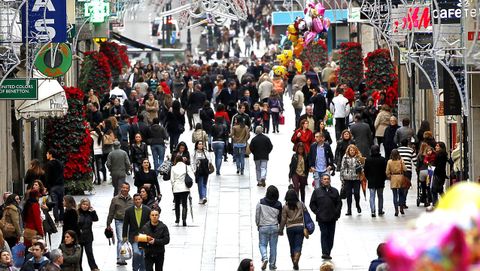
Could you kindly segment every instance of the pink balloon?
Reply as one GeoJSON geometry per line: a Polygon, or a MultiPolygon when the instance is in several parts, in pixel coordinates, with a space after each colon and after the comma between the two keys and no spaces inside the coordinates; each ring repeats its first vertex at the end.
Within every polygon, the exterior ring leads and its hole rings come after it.
{"type": "Polygon", "coordinates": [[[320,3],[319,3],[315,5],[315,9],[316,9],[320,17],[321,15],[323,18],[325,11],[325,10],[324,6],[320,3]]]}
{"type": "Polygon", "coordinates": [[[314,18],[312,22],[312,28],[313,32],[317,33],[321,33],[324,29],[324,27],[321,19],[317,18],[314,18]]]}
{"type": "Polygon", "coordinates": [[[305,33],[304,40],[304,46],[308,45],[309,43],[315,39],[316,35],[316,33],[311,31],[309,31],[305,33]]]}

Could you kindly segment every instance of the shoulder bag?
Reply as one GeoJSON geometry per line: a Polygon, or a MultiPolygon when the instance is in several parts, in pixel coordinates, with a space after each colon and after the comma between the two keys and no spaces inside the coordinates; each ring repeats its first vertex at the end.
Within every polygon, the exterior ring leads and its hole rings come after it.
{"type": "Polygon", "coordinates": [[[209,161],[206,155],[204,150],[204,154],[205,158],[208,162],[208,173],[211,174],[215,172],[215,170],[214,166],[211,162],[210,159],[209,161]]]}
{"type": "Polygon", "coordinates": [[[309,235],[313,234],[313,233],[315,229],[315,225],[308,211],[305,206],[305,205],[302,204],[302,211],[304,226],[304,235],[308,240],[309,235]]]}
{"type": "Polygon", "coordinates": [[[185,163],[185,177],[184,181],[187,188],[191,188],[193,185],[193,179],[189,176],[188,171],[187,165],[185,163]]]}

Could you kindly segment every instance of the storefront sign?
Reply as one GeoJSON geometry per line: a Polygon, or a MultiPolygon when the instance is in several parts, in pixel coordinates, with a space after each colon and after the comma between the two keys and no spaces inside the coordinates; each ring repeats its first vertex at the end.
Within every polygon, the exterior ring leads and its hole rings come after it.
{"type": "Polygon", "coordinates": [[[50,42],[61,43],[67,41],[67,23],[66,0],[28,0],[28,12],[26,3],[22,9],[22,40],[25,44],[27,40],[31,43],[41,43],[50,42]]]}
{"type": "Polygon", "coordinates": [[[93,23],[104,23],[109,16],[110,14],[110,5],[108,1],[100,0],[91,0],[91,1],[84,4],[85,12],[85,16],[90,18],[90,22],[93,23]]]}
{"type": "Polygon", "coordinates": [[[37,100],[38,96],[38,83],[37,79],[30,79],[28,85],[25,79],[5,79],[0,88],[0,100],[37,100]]]}
{"type": "Polygon", "coordinates": [[[466,17],[475,18],[480,11],[473,6],[471,6],[470,0],[462,0],[458,1],[446,0],[437,0],[438,7],[432,3],[432,17],[436,23],[439,18],[442,24],[457,24],[461,22],[462,14],[466,17]]]}
{"type": "Polygon", "coordinates": [[[39,72],[48,77],[58,77],[63,75],[70,69],[72,62],[72,52],[68,44],[62,43],[57,45],[50,43],[41,48],[39,51],[35,61],[35,65],[39,71],[39,72]]]}

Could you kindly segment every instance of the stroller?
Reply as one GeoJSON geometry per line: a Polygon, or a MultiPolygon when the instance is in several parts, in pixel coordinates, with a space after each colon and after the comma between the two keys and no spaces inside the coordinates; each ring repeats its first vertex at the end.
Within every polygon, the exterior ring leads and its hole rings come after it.
{"type": "Polygon", "coordinates": [[[433,178],[433,173],[434,169],[431,165],[428,168],[428,174],[426,179],[425,184],[422,185],[422,183],[418,177],[417,180],[417,197],[416,204],[418,208],[422,202],[426,208],[427,207],[428,207],[432,201],[431,195],[430,191],[431,181],[433,178]]]}

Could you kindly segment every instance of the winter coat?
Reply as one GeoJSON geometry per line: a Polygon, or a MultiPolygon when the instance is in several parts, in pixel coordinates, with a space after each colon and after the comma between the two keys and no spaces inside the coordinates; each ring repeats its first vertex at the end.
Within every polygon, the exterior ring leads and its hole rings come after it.
{"type": "Polygon", "coordinates": [[[249,131],[247,126],[244,126],[243,129],[240,125],[236,125],[234,126],[233,126],[231,135],[233,144],[237,143],[241,143],[246,144],[250,136],[249,131]]]}
{"type": "Polygon", "coordinates": [[[66,231],[69,230],[74,231],[78,236],[79,232],[78,219],[78,214],[76,209],[69,208],[65,210],[63,222],[62,231],[62,236],[64,236],[66,231]]]}
{"type": "Polygon", "coordinates": [[[385,110],[381,110],[378,114],[376,118],[374,123],[375,131],[375,136],[378,137],[384,137],[385,129],[389,126],[389,122],[391,115],[391,113],[390,112],[385,110]]]}
{"type": "Polygon", "coordinates": [[[354,144],[355,146],[355,141],[352,139],[346,141],[342,139],[337,142],[335,153],[335,162],[337,167],[337,171],[340,171],[342,166],[342,161],[343,157],[345,154],[346,150],[350,144],[354,144]]]}
{"type": "Polygon", "coordinates": [[[140,168],[139,171],[135,172],[135,179],[134,184],[140,191],[140,188],[146,184],[150,184],[150,191],[154,194],[156,193],[157,195],[160,194],[160,187],[158,182],[157,173],[155,170],[149,169],[148,173],[144,172],[143,168],[140,168]]]}
{"type": "Polygon", "coordinates": [[[323,120],[325,116],[327,108],[327,106],[325,98],[322,94],[318,93],[317,95],[313,96],[310,98],[310,102],[314,105],[313,113],[315,117],[315,119],[319,120],[323,120]]]}
{"type": "Polygon", "coordinates": [[[130,169],[130,161],[126,152],[120,149],[115,149],[114,151],[110,152],[107,158],[107,162],[106,165],[110,172],[111,177],[112,176],[126,176],[127,171],[130,169]]]}
{"type": "Polygon", "coordinates": [[[158,124],[152,124],[150,127],[148,134],[148,144],[151,145],[165,145],[165,141],[168,139],[168,135],[166,129],[162,126],[158,124]]]}
{"type": "MultiPolygon", "coordinates": [[[[299,155],[296,153],[292,155],[291,161],[289,167],[289,178],[292,178],[296,172],[297,167],[299,159],[299,155]]],[[[308,156],[306,155],[303,156],[304,168],[304,172],[306,178],[308,176],[310,167],[309,166],[308,156]]]]}
{"type": "Polygon", "coordinates": [[[266,198],[262,198],[258,204],[257,202],[256,208],[256,212],[255,219],[257,227],[263,226],[267,226],[278,225],[281,221],[282,204],[278,201],[272,201],[266,198]]]}
{"type": "Polygon", "coordinates": [[[159,106],[159,102],[156,100],[146,100],[145,102],[145,106],[146,110],[148,113],[147,118],[148,116],[148,123],[152,123],[154,118],[158,117],[159,106]]]}
{"type": "Polygon", "coordinates": [[[391,179],[390,180],[390,187],[393,189],[398,188],[402,188],[404,182],[404,178],[403,174],[407,171],[407,169],[403,161],[404,160],[393,160],[389,159],[387,163],[386,174],[387,178],[391,179]]]}
{"type": "Polygon", "coordinates": [[[204,145],[208,142],[208,136],[206,132],[202,129],[196,129],[192,134],[192,143],[194,143],[194,144],[199,141],[201,141],[205,144],[204,145]]]}
{"type": "Polygon", "coordinates": [[[364,171],[366,178],[368,182],[368,188],[376,189],[385,187],[386,173],[387,160],[379,154],[377,155],[373,155],[369,158],[366,159],[364,167],[364,171]]]}
{"type": "Polygon", "coordinates": [[[195,91],[189,95],[187,105],[187,111],[188,111],[194,114],[198,114],[200,109],[203,107],[204,102],[205,102],[207,97],[206,96],[203,92],[199,91],[195,91]]]}
{"type": "Polygon", "coordinates": [[[91,211],[89,210],[85,211],[81,209],[79,211],[78,225],[79,227],[78,240],[80,244],[87,244],[93,242],[94,238],[92,229],[93,223],[99,220],[97,214],[95,210],[91,211]]]}
{"type": "Polygon", "coordinates": [[[152,226],[151,222],[147,222],[140,230],[140,233],[145,234],[155,239],[153,244],[143,242],[139,243],[139,247],[143,248],[146,256],[152,257],[163,257],[165,250],[165,245],[169,244],[170,240],[170,236],[169,234],[168,227],[162,222],[160,220],[156,226],[152,226]]]}
{"type": "Polygon", "coordinates": [[[351,124],[350,130],[358,148],[363,156],[365,157],[369,157],[370,155],[370,148],[373,143],[372,131],[371,130],[368,124],[364,122],[355,122],[352,126],[351,124]]]}
{"type": "Polygon", "coordinates": [[[130,150],[130,155],[132,162],[131,160],[132,163],[141,164],[143,159],[146,158],[148,158],[148,148],[146,144],[142,142],[140,143],[142,144],[138,145],[135,143],[132,144],[130,150]]]}
{"type": "Polygon", "coordinates": [[[185,175],[188,171],[188,175],[192,178],[193,181],[195,179],[195,175],[191,167],[182,162],[179,162],[171,168],[171,179],[170,179],[172,186],[172,192],[174,193],[187,192],[191,190],[185,185],[185,175]]]}
{"type": "Polygon", "coordinates": [[[21,216],[19,208],[14,205],[15,204],[11,204],[7,206],[6,206],[4,210],[3,215],[5,217],[5,221],[13,225],[15,229],[15,231],[14,235],[10,236],[5,232],[4,231],[4,236],[8,238],[9,237],[20,237],[22,232],[21,231],[21,216]]]}
{"type": "Polygon", "coordinates": [[[350,157],[349,155],[345,155],[342,160],[342,166],[340,172],[340,178],[342,181],[347,180],[360,180],[359,173],[356,171],[357,167],[362,166],[361,162],[360,162],[359,158],[355,157],[350,157]]]}
{"type": "Polygon", "coordinates": [[[209,107],[207,108],[205,108],[205,107],[201,109],[200,114],[200,118],[202,123],[202,127],[205,131],[206,133],[210,135],[212,132],[213,127],[214,123],[214,113],[213,109],[209,107]]]}
{"type": "Polygon", "coordinates": [[[391,158],[388,156],[390,155],[392,150],[398,147],[394,140],[397,129],[399,129],[399,126],[397,125],[394,126],[390,125],[385,129],[383,145],[385,149],[385,158],[387,159],[391,158]]]}
{"type": "MultiPolygon", "coordinates": [[[[327,168],[329,166],[333,169],[335,168],[334,163],[333,157],[333,153],[329,144],[325,142],[324,141],[323,145],[325,153],[326,164],[327,168]]],[[[316,142],[311,145],[310,151],[311,150],[308,155],[308,160],[310,168],[315,168],[316,164],[315,166],[317,155],[317,149],[318,143],[316,142]]]]}
{"type": "MultiPolygon", "coordinates": [[[[35,262],[40,264],[40,268],[37,270],[42,270],[43,266],[44,267],[50,262],[48,258],[44,256],[42,256],[38,262],[36,262],[34,258],[33,257],[28,260],[25,262],[20,270],[23,271],[34,271],[36,270],[34,266],[35,262]]],[[[67,270],[65,269],[61,268],[63,269],[61,270],[67,270]]]]}
{"type": "MultiPolygon", "coordinates": [[[[43,225],[40,212],[40,207],[38,202],[34,202],[32,203],[31,203],[29,208],[24,209],[24,228],[27,229],[32,229],[37,231],[37,235],[39,235],[44,236],[43,225]]],[[[25,244],[28,248],[31,244],[30,240],[25,240],[25,244]]]]}
{"type": "Polygon", "coordinates": [[[81,269],[81,265],[80,261],[82,252],[80,245],[67,246],[67,245],[63,243],[59,245],[59,249],[62,251],[64,260],[62,266],[62,271],[80,271],[81,269]]]}
{"type": "Polygon", "coordinates": [[[311,200],[309,206],[312,211],[316,216],[316,221],[321,222],[334,222],[338,220],[341,214],[342,204],[339,193],[337,189],[333,187],[322,187],[315,189],[311,197],[311,200]]]}
{"type": "Polygon", "coordinates": [[[302,129],[299,129],[295,130],[291,138],[291,141],[294,145],[294,149],[296,145],[296,144],[300,142],[304,143],[305,153],[309,153],[311,144],[312,144],[316,141],[314,141],[314,136],[312,131],[308,129],[304,130],[302,129]],[[298,136],[298,134],[299,133],[302,135],[298,136]]]}
{"type": "Polygon", "coordinates": [[[270,139],[265,135],[262,133],[257,135],[251,140],[250,145],[250,150],[254,157],[254,160],[269,160],[269,153],[273,150],[273,146],[270,139]]]}
{"type": "Polygon", "coordinates": [[[222,141],[224,142],[228,140],[228,129],[226,125],[224,124],[215,124],[212,129],[212,142],[218,141],[222,141]]]}
{"type": "Polygon", "coordinates": [[[112,223],[113,219],[119,220],[123,220],[124,218],[125,210],[133,205],[133,200],[131,196],[124,197],[120,194],[116,195],[111,201],[107,218],[107,226],[108,226],[112,223]]]}
{"type": "Polygon", "coordinates": [[[185,119],[184,113],[182,113],[182,109],[180,113],[171,112],[167,112],[166,122],[166,126],[167,130],[170,135],[175,134],[179,134],[183,132],[184,131],[185,119]]]}
{"type": "Polygon", "coordinates": [[[284,205],[281,212],[281,221],[280,225],[279,232],[282,232],[286,225],[287,228],[298,226],[303,226],[304,224],[304,218],[303,216],[304,212],[308,212],[306,208],[302,202],[298,201],[296,205],[297,208],[293,209],[292,211],[287,204],[284,205]]]}

